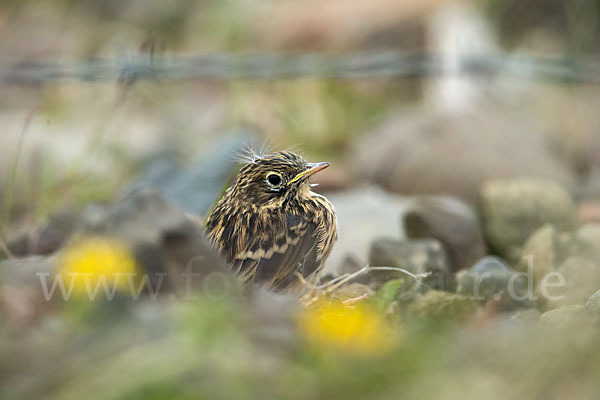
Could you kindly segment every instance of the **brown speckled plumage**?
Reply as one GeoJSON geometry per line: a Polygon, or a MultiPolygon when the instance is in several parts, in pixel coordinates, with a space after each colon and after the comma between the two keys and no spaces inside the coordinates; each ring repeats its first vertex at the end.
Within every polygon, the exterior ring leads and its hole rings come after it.
{"type": "Polygon", "coordinates": [[[209,217],[206,226],[206,231],[212,244],[226,259],[237,273],[247,282],[258,285],[265,284],[276,289],[283,289],[295,286],[299,282],[296,271],[310,281],[317,279],[337,237],[337,222],[333,207],[324,197],[311,191],[308,181],[309,176],[327,167],[328,163],[311,164],[296,154],[288,151],[275,153],[255,159],[242,167],[233,184],[226,192],[209,217]]]}

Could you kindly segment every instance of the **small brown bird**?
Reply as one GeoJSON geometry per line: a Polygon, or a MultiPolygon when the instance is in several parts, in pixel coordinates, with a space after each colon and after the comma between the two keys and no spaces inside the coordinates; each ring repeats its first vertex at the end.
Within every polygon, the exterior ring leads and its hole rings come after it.
{"type": "Polygon", "coordinates": [[[254,158],[242,167],[233,184],[226,192],[208,218],[206,230],[211,243],[226,259],[233,269],[247,282],[257,285],[265,284],[277,290],[297,287],[299,282],[298,272],[308,281],[316,281],[337,237],[337,221],[333,207],[326,198],[311,191],[308,181],[310,176],[328,167],[330,163],[310,163],[295,153],[285,151],[254,158]]]}

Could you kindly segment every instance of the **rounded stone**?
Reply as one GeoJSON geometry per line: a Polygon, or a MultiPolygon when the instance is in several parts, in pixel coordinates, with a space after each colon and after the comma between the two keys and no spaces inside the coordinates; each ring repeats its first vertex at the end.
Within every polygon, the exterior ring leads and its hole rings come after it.
{"type": "Polygon", "coordinates": [[[556,269],[559,257],[559,234],[554,226],[547,224],[535,231],[526,242],[522,249],[520,257],[516,265],[518,270],[527,272],[531,268],[534,277],[536,281],[540,280],[547,274],[556,269]]]}
{"type": "MultiPolygon", "coordinates": [[[[545,292],[550,296],[545,299],[547,308],[556,308],[562,306],[584,304],[588,299],[600,286],[600,266],[582,257],[571,257],[559,266],[556,272],[564,281],[564,285],[550,288],[546,288],[545,292]]],[[[538,283],[538,294],[543,297],[544,291],[539,286],[544,284],[544,280],[538,283]]],[[[553,282],[563,283],[554,279],[553,282]]]]}
{"type": "Polygon", "coordinates": [[[470,270],[461,272],[457,277],[458,289],[459,293],[471,297],[476,300],[487,302],[493,302],[496,309],[511,309],[520,306],[533,306],[531,296],[527,296],[528,285],[527,278],[522,274],[518,274],[501,259],[497,257],[489,256],[483,258],[477,263],[470,270]]]}
{"type": "MultiPolygon", "coordinates": [[[[415,275],[431,274],[422,281],[429,287],[437,289],[453,289],[454,282],[450,273],[444,248],[439,241],[432,239],[402,241],[386,238],[380,238],[373,241],[369,252],[369,264],[373,267],[389,267],[402,268],[415,275]]],[[[406,278],[406,274],[396,271],[377,270],[372,272],[379,282],[384,283],[392,279],[406,278]]]]}
{"type": "Polygon", "coordinates": [[[432,238],[440,241],[447,253],[450,269],[454,272],[471,267],[478,260],[486,254],[486,247],[479,223],[475,214],[469,206],[453,197],[421,197],[411,204],[403,216],[403,223],[406,236],[412,239],[421,239],[432,238]]]}
{"type": "Polygon", "coordinates": [[[581,305],[569,305],[545,312],[541,315],[538,322],[538,326],[545,327],[558,327],[566,325],[582,316],[585,310],[585,307],[581,305]]]}
{"type": "Polygon", "coordinates": [[[550,180],[529,178],[514,178],[490,181],[483,185],[480,194],[480,209],[485,235],[492,248],[509,261],[520,253],[520,249],[531,235],[535,231],[546,224],[551,224],[561,231],[566,231],[574,229],[577,223],[577,213],[576,208],[569,194],[558,184],[550,180]]]}
{"type": "Polygon", "coordinates": [[[600,290],[598,290],[589,297],[585,305],[587,311],[588,311],[599,314],[600,316],[600,290]]]}
{"type": "Polygon", "coordinates": [[[477,308],[474,302],[468,297],[434,290],[430,290],[423,296],[409,305],[408,312],[412,315],[417,317],[440,320],[461,320],[470,317],[476,313],[477,308]]]}

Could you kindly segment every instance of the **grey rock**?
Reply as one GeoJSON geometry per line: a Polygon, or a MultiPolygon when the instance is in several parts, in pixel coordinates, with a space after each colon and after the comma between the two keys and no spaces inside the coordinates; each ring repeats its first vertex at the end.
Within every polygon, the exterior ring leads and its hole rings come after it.
{"type": "Polygon", "coordinates": [[[567,232],[559,232],[553,225],[544,225],[543,227],[534,232],[524,245],[517,266],[520,271],[526,271],[532,267],[536,281],[540,281],[547,274],[558,269],[561,264],[570,257],[585,257],[591,260],[594,260],[596,249],[582,237],[578,233],[574,234],[567,232]]]}
{"type": "Polygon", "coordinates": [[[585,307],[581,305],[570,305],[544,312],[540,317],[538,322],[538,326],[543,327],[551,328],[555,327],[559,327],[567,325],[577,320],[583,316],[585,309],[585,307]]]}
{"type": "Polygon", "coordinates": [[[591,246],[600,246],[600,223],[589,223],[580,227],[576,233],[576,237],[580,242],[585,243],[591,246]]]}
{"type": "Polygon", "coordinates": [[[600,287],[600,266],[582,257],[571,257],[561,264],[557,270],[562,276],[564,280],[564,285],[562,286],[547,288],[546,292],[552,296],[546,300],[546,306],[549,308],[555,308],[569,305],[584,304],[589,297],[600,287]]]}
{"type": "Polygon", "coordinates": [[[77,223],[79,213],[68,211],[51,216],[42,224],[38,227],[10,241],[8,246],[13,256],[20,257],[35,255],[48,255],[53,253],[62,247],[73,231],[77,223]]]}
{"type": "MultiPolygon", "coordinates": [[[[402,268],[415,275],[427,273],[432,274],[422,281],[431,288],[450,290],[454,289],[454,281],[448,266],[446,254],[441,243],[433,239],[428,239],[408,241],[401,241],[385,238],[380,238],[373,241],[369,252],[369,265],[373,267],[380,266],[402,268]]],[[[406,275],[400,272],[392,271],[371,271],[380,283],[395,279],[401,278],[406,279],[406,275]]]]}
{"type": "Polygon", "coordinates": [[[475,214],[468,205],[454,198],[442,197],[432,197],[430,198],[419,198],[410,206],[403,217],[406,237],[413,239],[433,238],[441,242],[446,252],[451,271],[455,272],[470,267],[486,254],[486,247],[479,223],[475,214]]]}
{"type": "Polygon", "coordinates": [[[451,293],[434,290],[430,290],[423,296],[417,299],[406,308],[411,315],[418,317],[439,320],[449,320],[456,321],[466,319],[474,315],[477,311],[476,303],[467,297],[451,293]]]}
{"type": "Polygon", "coordinates": [[[586,310],[590,312],[596,313],[600,315],[600,290],[598,290],[589,297],[585,304],[586,310]]]}
{"type": "Polygon", "coordinates": [[[594,260],[600,260],[600,223],[591,223],[581,226],[575,235],[575,239],[579,246],[579,250],[584,254],[594,260]]]}
{"type": "Polygon", "coordinates": [[[527,271],[531,268],[536,281],[541,281],[545,275],[555,270],[563,257],[560,234],[554,226],[550,225],[544,225],[532,234],[523,247],[517,266],[519,271],[527,271]]]}
{"type": "Polygon", "coordinates": [[[55,269],[55,257],[32,256],[30,257],[8,259],[0,262],[0,284],[14,286],[32,286],[40,283],[39,275],[53,273],[55,269]]]}
{"type": "Polygon", "coordinates": [[[42,313],[51,307],[51,303],[45,298],[42,284],[43,280],[49,289],[52,284],[52,280],[55,275],[56,263],[54,259],[50,257],[32,256],[32,257],[9,259],[0,262],[0,318],[6,322],[7,326],[20,327],[24,328],[31,325],[42,313]]]}
{"type": "Polygon", "coordinates": [[[324,274],[339,275],[343,272],[350,272],[347,263],[350,257],[354,260],[352,264],[362,267],[366,266],[370,243],[375,239],[382,236],[399,237],[398,219],[409,202],[408,198],[386,192],[376,187],[367,187],[328,194],[323,193],[333,205],[336,211],[338,222],[338,239],[325,265],[324,274]]]}
{"type": "Polygon", "coordinates": [[[205,215],[219,198],[228,182],[232,179],[238,166],[236,156],[249,146],[252,134],[248,132],[235,132],[227,135],[209,152],[201,156],[189,165],[183,165],[179,159],[171,154],[158,155],[149,160],[145,166],[140,181],[132,186],[135,187],[153,186],[172,202],[188,212],[205,215]]]}
{"type": "Polygon", "coordinates": [[[481,189],[480,198],[480,209],[486,238],[495,251],[511,262],[520,252],[521,248],[532,233],[545,224],[553,224],[559,230],[571,230],[575,228],[577,221],[577,211],[569,194],[560,186],[552,181],[540,179],[522,178],[487,181],[481,189]]]}
{"type": "Polygon", "coordinates": [[[529,287],[527,277],[521,274],[515,275],[517,273],[513,269],[506,265],[504,261],[496,257],[489,256],[482,259],[477,263],[468,271],[461,271],[457,277],[457,289],[458,293],[471,297],[476,300],[494,303],[494,308],[501,309],[509,309],[521,306],[533,306],[533,292],[529,297],[527,292],[529,287]]]}
{"type": "MultiPolygon", "coordinates": [[[[161,290],[180,296],[192,295],[191,291],[210,291],[213,295],[218,291],[228,290],[230,294],[236,293],[238,286],[225,263],[208,244],[200,227],[181,210],[154,190],[141,188],[134,191],[115,204],[95,205],[86,208],[73,228],[73,238],[103,236],[117,240],[132,249],[139,265],[143,267],[153,288],[157,288],[161,279],[161,290]]],[[[59,294],[58,289],[48,300],[44,294],[42,279],[50,289],[60,263],[61,251],[52,257],[32,257],[6,260],[0,263],[0,311],[8,319],[15,320],[18,325],[26,324],[34,320],[40,311],[52,305],[59,294]]]]}
{"type": "Polygon", "coordinates": [[[556,156],[546,135],[521,116],[494,108],[493,110],[477,109],[460,113],[446,114],[425,109],[392,116],[372,132],[368,132],[358,144],[353,155],[354,175],[376,183],[394,192],[413,194],[448,194],[470,201],[474,201],[482,183],[491,179],[525,176],[553,179],[565,186],[570,186],[574,180],[573,174],[562,160],[556,156]]]}
{"type": "Polygon", "coordinates": [[[199,229],[185,213],[156,190],[150,187],[144,187],[133,190],[114,204],[101,205],[95,204],[84,209],[79,223],[78,230],[90,234],[103,234],[120,237],[139,242],[158,242],[164,235],[173,234],[193,234],[199,229]]]}
{"type": "Polygon", "coordinates": [[[204,278],[219,272],[226,279],[228,269],[223,261],[209,245],[199,225],[178,207],[166,199],[153,188],[137,188],[114,205],[95,205],[87,207],[83,212],[77,230],[77,235],[104,235],[121,240],[133,249],[138,261],[152,277],[167,272],[167,282],[178,287],[187,284],[186,272],[198,273],[202,276],[193,280],[194,285],[201,286],[204,278]]]}
{"type": "MultiPolygon", "coordinates": [[[[364,267],[366,263],[363,263],[352,254],[348,254],[341,262],[338,267],[338,275],[342,275],[351,274],[356,272],[360,270],[364,267]]],[[[332,274],[328,276],[333,276],[332,274]]]]}
{"type": "Polygon", "coordinates": [[[565,305],[582,304],[592,292],[600,286],[600,268],[597,264],[598,256],[595,239],[595,226],[584,226],[574,234],[567,232],[559,232],[553,225],[545,225],[532,234],[523,248],[518,266],[519,271],[528,272],[530,268],[536,287],[536,294],[547,307],[553,308],[565,305]],[[559,279],[564,279],[564,285],[557,287],[552,285],[560,283],[559,279]],[[553,277],[552,273],[557,273],[561,275],[553,277]],[[542,290],[544,285],[546,289],[542,290]]]}

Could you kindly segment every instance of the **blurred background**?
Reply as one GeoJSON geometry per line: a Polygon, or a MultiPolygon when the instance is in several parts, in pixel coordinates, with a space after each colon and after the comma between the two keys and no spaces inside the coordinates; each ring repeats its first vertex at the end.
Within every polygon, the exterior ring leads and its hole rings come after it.
{"type": "MultiPolygon", "coordinates": [[[[597,84],[600,77],[596,57],[599,45],[598,2],[589,0],[562,1],[351,1],[337,0],[325,3],[306,1],[222,1],[168,2],[58,1],[38,2],[4,1],[0,7],[1,139],[2,236],[4,240],[28,230],[50,214],[113,198],[142,182],[154,184],[189,212],[206,215],[235,166],[231,156],[248,145],[258,149],[295,149],[311,160],[329,160],[335,165],[316,179],[324,192],[360,190],[340,197],[341,223],[355,217],[367,195],[378,205],[395,203],[397,198],[380,193],[365,194],[363,188],[375,186],[399,194],[448,194],[473,202],[482,181],[493,178],[522,175],[555,179],[580,199],[599,195],[600,145],[597,84]]],[[[390,220],[384,211],[373,229],[386,231],[390,220]]],[[[351,238],[355,229],[350,224],[344,237],[351,238]]],[[[596,207],[587,207],[588,213],[599,214],[596,207]]],[[[347,247],[360,246],[359,237],[347,247]]],[[[335,261],[343,254],[336,250],[335,261]]]]}
{"type": "MultiPolygon", "coordinates": [[[[182,212],[206,216],[237,170],[236,155],[249,146],[262,151],[292,149],[311,161],[331,161],[332,166],[312,180],[336,207],[341,235],[325,271],[329,277],[352,271],[377,258],[377,237],[405,238],[403,213],[412,208],[415,196],[444,196],[443,210],[480,209],[482,184],[499,179],[525,177],[557,185],[567,194],[576,224],[600,222],[600,0],[199,0],[150,0],[134,2],[111,0],[1,0],[0,7],[0,241],[3,258],[52,255],[66,243],[77,222],[113,218],[97,209],[150,185],[182,212]]],[[[518,397],[561,398],[574,390],[571,384],[544,386],[555,378],[574,379],[580,386],[575,398],[593,398],[598,392],[592,376],[600,371],[598,360],[587,353],[589,341],[575,349],[589,356],[583,365],[575,356],[564,359],[574,377],[559,368],[535,372],[518,389],[505,387],[515,375],[528,371],[527,357],[542,359],[547,349],[523,345],[501,361],[500,370],[481,368],[490,353],[498,358],[521,334],[505,333],[497,342],[484,317],[469,334],[436,336],[434,329],[406,336],[417,342],[413,351],[396,350],[383,361],[396,377],[373,372],[372,358],[340,372],[331,360],[297,359],[276,386],[269,375],[284,356],[272,349],[254,377],[245,361],[237,364],[229,357],[261,357],[247,349],[229,321],[222,332],[202,331],[198,354],[210,346],[208,359],[186,357],[187,342],[153,331],[165,315],[159,313],[149,335],[145,325],[136,326],[145,344],[157,334],[174,352],[156,388],[139,376],[136,387],[95,394],[99,398],[194,398],[198,392],[212,398],[263,397],[265,389],[256,389],[256,382],[271,382],[280,394],[293,390],[303,398],[345,398],[351,392],[385,399],[398,392],[414,398],[477,398],[483,393],[518,397]],[[198,362],[206,379],[205,363],[216,363],[220,382],[231,389],[201,380],[187,386],[186,374],[196,377],[198,362]],[[465,356],[428,349],[431,342],[447,350],[453,341],[478,355],[470,362],[465,356]],[[346,380],[364,369],[371,371],[354,385],[346,380]],[[296,379],[306,379],[314,389],[303,389],[296,379]],[[465,369],[447,372],[455,363],[464,363],[465,369]]],[[[78,377],[74,365],[97,365],[99,354],[64,357],[68,373],[45,379],[47,366],[31,370],[28,361],[61,356],[73,327],[58,329],[54,317],[39,326],[44,309],[28,299],[12,302],[13,291],[1,291],[10,317],[0,324],[0,332],[11,332],[15,326],[40,335],[15,346],[6,335],[0,342],[0,354],[15,354],[30,349],[17,365],[0,364],[0,377],[19,377],[8,392],[16,398],[68,398],[89,392],[81,381],[95,375],[93,367],[78,377]]],[[[450,267],[454,272],[470,266],[488,250],[514,266],[531,229],[515,247],[486,230],[475,256],[450,267]]],[[[193,327],[218,324],[233,315],[228,302],[193,327]]],[[[563,356],[574,348],[560,337],[549,345],[563,356]]],[[[164,361],[133,354],[142,371],[164,361]]],[[[80,347],[92,346],[100,334],[86,331],[80,347]]],[[[94,381],[94,388],[120,379],[118,372],[94,381]]],[[[106,360],[117,371],[127,370],[125,360],[106,360]]],[[[136,350],[118,341],[100,348],[136,350]]],[[[551,196],[555,187],[540,186],[540,192],[551,196]]],[[[154,218],[151,212],[139,221],[154,218]]]]}

